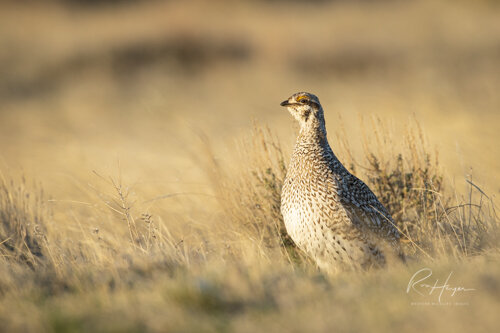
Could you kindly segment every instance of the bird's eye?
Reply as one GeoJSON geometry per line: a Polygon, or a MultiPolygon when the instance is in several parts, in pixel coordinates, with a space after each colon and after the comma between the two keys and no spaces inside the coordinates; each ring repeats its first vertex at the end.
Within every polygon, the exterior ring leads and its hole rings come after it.
{"type": "Polygon", "coordinates": [[[307,97],[303,96],[300,97],[296,100],[300,103],[305,104],[309,102],[307,101],[309,101],[307,97]]]}

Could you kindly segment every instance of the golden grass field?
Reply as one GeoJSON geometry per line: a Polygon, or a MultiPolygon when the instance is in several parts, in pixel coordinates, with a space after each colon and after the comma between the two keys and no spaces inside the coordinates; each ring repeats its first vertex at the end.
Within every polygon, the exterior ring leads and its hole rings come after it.
{"type": "Polygon", "coordinates": [[[62,0],[0,3],[0,288],[0,332],[143,332],[298,332],[421,331],[490,332],[499,331],[500,289],[498,194],[500,190],[500,4],[496,1],[244,1],[108,1],[104,3],[62,0]],[[279,103],[293,93],[305,90],[317,94],[324,105],[330,144],[343,163],[368,184],[391,212],[404,235],[408,265],[328,276],[322,273],[287,239],[279,210],[280,190],[298,127],[279,103]],[[424,283],[475,290],[448,290],[406,289],[413,275],[425,267],[434,272],[424,283]]]}

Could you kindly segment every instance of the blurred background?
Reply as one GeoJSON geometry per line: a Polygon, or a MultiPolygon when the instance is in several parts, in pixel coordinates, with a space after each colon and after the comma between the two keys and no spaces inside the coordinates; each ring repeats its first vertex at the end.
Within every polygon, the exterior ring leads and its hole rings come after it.
{"type": "MultiPolygon", "coordinates": [[[[1,1],[0,14],[0,162],[12,169],[19,168],[43,181],[45,187],[56,196],[66,196],[71,179],[85,179],[94,170],[115,173],[117,163],[136,180],[156,183],[181,182],[184,187],[200,188],[201,172],[196,164],[198,138],[204,135],[210,139],[221,157],[228,153],[227,144],[252,127],[252,118],[268,124],[289,152],[293,144],[297,125],[278,103],[293,93],[302,90],[318,94],[326,111],[328,130],[335,152],[335,135],[341,125],[346,127],[347,139],[353,146],[360,145],[359,117],[373,116],[388,120],[398,132],[410,118],[416,118],[423,126],[431,144],[439,147],[442,163],[452,181],[461,182],[471,171],[474,179],[492,193],[499,192],[500,169],[500,2],[463,0],[337,0],[293,1],[275,0],[233,1],[229,0],[193,1],[72,0],[34,1],[1,1]]],[[[159,192],[172,191],[168,184],[159,192]]]]}
{"type": "Polygon", "coordinates": [[[492,0],[169,0],[10,0],[0,0],[0,331],[39,332],[145,332],[284,332],[374,331],[423,332],[432,331],[497,332],[500,299],[497,200],[500,189],[500,1],[492,0]],[[298,129],[295,121],[279,103],[297,91],[308,91],[318,95],[325,110],[329,142],[341,160],[372,187],[411,241],[405,242],[408,266],[324,276],[287,240],[280,213],[280,189],[298,129]],[[445,299],[461,303],[414,307],[413,302],[435,302],[439,297],[404,293],[412,274],[423,266],[434,269],[434,278],[458,288],[474,288],[473,292],[445,299]]]}

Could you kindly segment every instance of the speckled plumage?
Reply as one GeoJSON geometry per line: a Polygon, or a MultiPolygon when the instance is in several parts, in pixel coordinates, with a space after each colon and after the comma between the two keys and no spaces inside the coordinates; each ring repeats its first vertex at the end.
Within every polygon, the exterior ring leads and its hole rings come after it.
{"type": "Polygon", "coordinates": [[[335,156],[327,140],[323,109],[316,95],[301,92],[293,95],[282,103],[298,121],[301,127],[283,186],[281,201],[281,210],[287,231],[296,245],[314,259],[319,267],[327,272],[385,265],[387,256],[395,254],[403,258],[399,243],[400,235],[393,223],[391,216],[370,189],[360,180],[349,172],[335,156]]]}

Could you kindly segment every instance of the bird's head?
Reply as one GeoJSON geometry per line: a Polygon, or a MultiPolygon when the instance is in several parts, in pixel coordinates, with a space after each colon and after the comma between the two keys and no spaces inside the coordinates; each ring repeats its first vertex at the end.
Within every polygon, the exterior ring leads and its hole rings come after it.
{"type": "Polygon", "coordinates": [[[307,126],[308,123],[315,122],[321,123],[324,122],[323,111],[320,103],[318,97],[310,93],[304,92],[299,92],[294,94],[280,104],[281,106],[285,106],[295,119],[300,123],[301,127],[307,126]]]}

